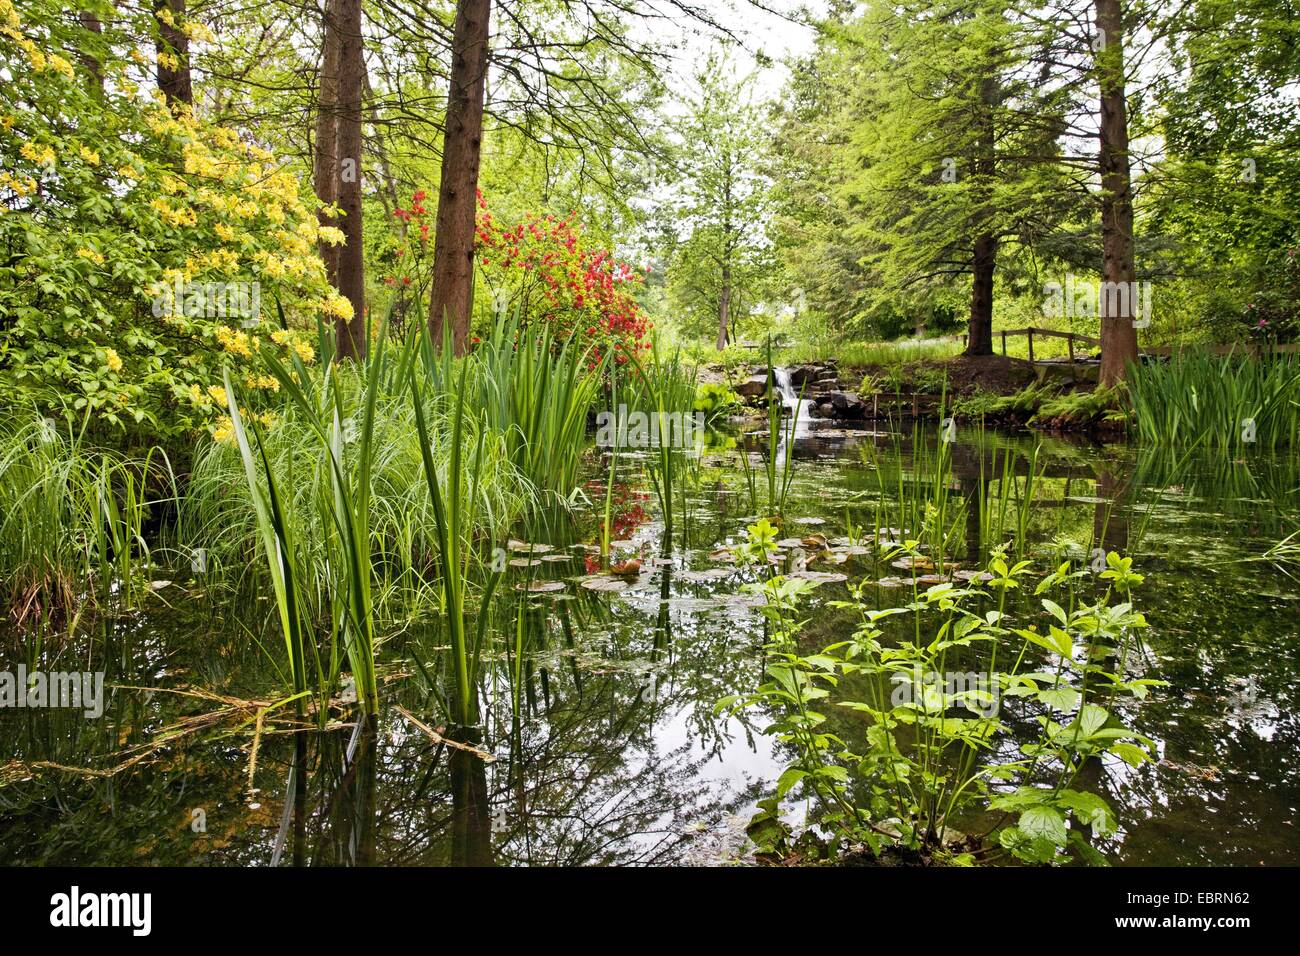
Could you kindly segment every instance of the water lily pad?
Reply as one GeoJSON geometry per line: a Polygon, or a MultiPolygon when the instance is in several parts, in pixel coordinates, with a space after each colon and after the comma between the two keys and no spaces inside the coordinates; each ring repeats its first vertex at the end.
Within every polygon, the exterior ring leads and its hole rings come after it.
{"type": "Polygon", "coordinates": [[[524,552],[541,554],[553,550],[553,546],[547,544],[529,543],[514,539],[509,539],[507,543],[507,547],[509,551],[524,552]]]}
{"type": "Polygon", "coordinates": [[[830,551],[823,551],[814,555],[808,559],[808,564],[815,561],[835,565],[845,563],[848,559],[848,555],[842,552],[830,551]]]}
{"type": "Polygon", "coordinates": [[[876,582],[879,586],[887,588],[900,588],[910,586],[911,580],[895,576],[891,576],[880,579],[876,582]]]}
{"type": "Polygon", "coordinates": [[[816,571],[802,570],[793,572],[787,577],[802,579],[812,581],[818,583],[838,583],[848,581],[848,575],[835,572],[822,572],[816,571]]]}
{"type": "Polygon", "coordinates": [[[920,585],[930,586],[937,584],[949,583],[950,579],[948,576],[940,574],[926,574],[917,577],[916,581],[920,585]]]}
{"type": "Polygon", "coordinates": [[[696,571],[684,571],[677,574],[677,579],[690,583],[705,583],[719,580],[730,576],[734,572],[732,568],[719,567],[696,571]]]}
{"type": "Polygon", "coordinates": [[[817,526],[825,524],[825,519],[814,517],[803,517],[794,519],[794,522],[798,524],[813,526],[817,526]]]}
{"type": "Polygon", "coordinates": [[[506,563],[512,567],[523,568],[537,566],[541,564],[540,559],[518,558],[513,558],[506,563]]]}
{"type": "Polygon", "coordinates": [[[609,592],[613,593],[627,590],[630,585],[625,579],[607,575],[597,575],[580,580],[580,585],[586,589],[598,592],[609,592]]]}
{"type": "Polygon", "coordinates": [[[903,570],[924,569],[926,570],[934,568],[934,562],[928,558],[921,556],[907,556],[891,562],[891,566],[903,570]]]}
{"type": "Polygon", "coordinates": [[[793,549],[803,547],[802,539],[790,537],[781,539],[776,542],[776,547],[783,549],[793,549]]]}
{"type": "Polygon", "coordinates": [[[573,556],[561,554],[551,554],[549,555],[543,555],[539,560],[552,563],[566,563],[574,560],[573,556]]]}
{"type": "Polygon", "coordinates": [[[979,581],[984,582],[993,580],[994,576],[987,572],[972,570],[959,570],[954,572],[953,577],[958,580],[970,582],[971,581],[979,581]]]}
{"type": "Polygon", "coordinates": [[[740,591],[714,595],[712,601],[716,604],[729,607],[739,607],[750,608],[759,606],[763,604],[763,599],[760,595],[749,592],[740,591]]]}
{"type": "Polygon", "coordinates": [[[515,584],[515,590],[536,593],[549,593],[564,590],[566,586],[563,582],[551,580],[543,580],[539,581],[531,581],[524,583],[515,584]]]}

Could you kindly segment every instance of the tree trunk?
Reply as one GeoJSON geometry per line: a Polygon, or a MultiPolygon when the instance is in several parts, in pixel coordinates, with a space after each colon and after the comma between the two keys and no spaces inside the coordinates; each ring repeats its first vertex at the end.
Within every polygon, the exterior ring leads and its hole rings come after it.
{"type": "Polygon", "coordinates": [[[338,0],[336,9],[339,28],[339,77],[337,131],[338,167],[336,171],[339,207],[343,215],[342,228],[346,239],[339,256],[338,290],[353,306],[352,320],[336,319],[336,354],[340,359],[359,358],[365,354],[366,334],[361,176],[362,158],[361,128],[362,90],[365,74],[361,25],[361,0],[338,0]]]}
{"type": "Polygon", "coordinates": [[[447,112],[445,122],[438,209],[436,219],[429,322],[435,342],[442,342],[445,323],[449,322],[455,353],[464,354],[468,340],[473,285],[476,202],[484,110],[491,0],[458,0],[455,19],[447,112]]]}
{"type": "Polygon", "coordinates": [[[968,342],[965,354],[971,356],[993,355],[992,340],[992,320],[994,277],[996,261],[996,239],[987,233],[977,237],[974,244],[972,267],[972,291],[968,332],[968,342]]]}
{"type": "MultiPolygon", "coordinates": [[[[80,58],[89,75],[87,86],[92,93],[102,96],[104,89],[104,81],[102,64],[96,56],[83,52],[80,58]]],[[[102,25],[97,15],[89,11],[82,11],[79,15],[81,25],[88,31],[98,35],[102,35],[102,25]]]]}
{"type": "Polygon", "coordinates": [[[718,336],[716,345],[719,352],[727,347],[732,289],[731,267],[725,264],[722,269],[722,285],[719,303],[719,325],[718,336]]]}
{"type": "Polygon", "coordinates": [[[170,11],[174,27],[159,17],[158,22],[160,34],[156,47],[158,54],[173,54],[179,63],[174,71],[158,62],[156,74],[159,88],[164,94],[169,106],[177,102],[193,105],[193,94],[188,53],[188,38],[181,28],[185,18],[186,5],[184,0],[155,0],[155,17],[164,10],[170,11]]]}
{"type": "Polygon", "coordinates": [[[972,252],[972,287],[966,356],[992,355],[992,314],[997,242],[991,228],[993,211],[990,207],[993,181],[996,173],[994,114],[999,92],[999,84],[996,75],[986,72],[979,78],[977,123],[979,131],[972,163],[973,193],[976,202],[972,232],[975,237],[972,252]]]}
{"type": "Polygon", "coordinates": [[[1137,336],[1134,320],[1136,299],[1132,204],[1122,30],[1122,0],[1096,0],[1096,25],[1099,32],[1098,67],[1100,95],[1099,157],[1102,199],[1103,290],[1099,301],[1101,350],[1100,384],[1109,385],[1124,380],[1129,363],[1138,360],[1137,336]],[[1110,295],[1106,290],[1122,290],[1110,295]]]}
{"type": "MultiPolygon", "coordinates": [[[[316,195],[321,205],[330,206],[338,202],[339,153],[337,140],[338,130],[339,60],[341,44],[337,0],[327,0],[323,13],[322,26],[322,49],[315,134],[313,182],[316,195]]],[[[329,282],[337,288],[341,247],[320,242],[319,248],[329,282]]],[[[320,226],[338,226],[337,218],[323,210],[318,213],[320,226]]]]}

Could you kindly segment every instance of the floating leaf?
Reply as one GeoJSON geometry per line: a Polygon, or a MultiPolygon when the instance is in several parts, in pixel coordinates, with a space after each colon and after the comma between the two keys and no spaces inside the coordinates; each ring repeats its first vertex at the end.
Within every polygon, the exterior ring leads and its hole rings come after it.
{"type": "Polygon", "coordinates": [[[515,585],[515,590],[536,593],[547,593],[559,591],[563,591],[566,587],[564,583],[560,581],[548,580],[543,581],[532,581],[515,585]]]}

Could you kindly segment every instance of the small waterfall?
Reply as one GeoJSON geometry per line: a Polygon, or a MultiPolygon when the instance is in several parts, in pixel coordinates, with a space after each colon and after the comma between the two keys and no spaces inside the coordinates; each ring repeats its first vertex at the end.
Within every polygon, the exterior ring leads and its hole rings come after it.
{"type": "Polygon", "coordinates": [[[773,367],[773,381],[783,406],[791,417],[791,423],[782,422],[782,430],[776,457],[777,469],[784,467],[787,454],[791,452],[795,442],[809,434],[808,424],[810,417],[806,411],[807,402],[800,399],[792,383],[789,368],[773,367]],[[787,427],[789,439],[787,443],[787,427]]]}
{"type": "Polygon", "coordinates": [[[793,386],[789,369],[784,367],[775,367],[773,371],[774,384],[781,398],[782,403],[793,419],[793,437],[804,437],[808,432],[808,421],[809,417],[806,411],[807,402],[800,399],[796,390],[793,386]]]}

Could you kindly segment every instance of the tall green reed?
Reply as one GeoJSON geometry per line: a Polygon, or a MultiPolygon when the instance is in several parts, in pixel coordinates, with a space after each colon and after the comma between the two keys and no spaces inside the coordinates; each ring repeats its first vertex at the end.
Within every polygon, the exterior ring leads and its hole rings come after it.
{"type": "Polygon", "coordinates": [[[177,498],[176,480],[169,460],[162,450],[152,447],[140,458],[92,446],[81,429],[63,431],[52,421],[33,414],[7,416],[0,424],[0,562],[0,588],[12,619],[21,627],[24,623],[72,618],[85,606],[132,608],[142,603],[149,591],[147,576],[152,556],[145,538],[145,525],[158,507],[177,498]]]}
{"type": "Polygon", "coordinates": [[[1292,356],[1252,357],[1244,355],[1216,356],[1204,353],[1179,352],[1168,361],[1133,367],[1127,381],[1140,441],[1149,444],[1218,447],[1237,454],[1252,448],[1273,449],[1295,445],[1300,439],[1300,363],[1292,356]]]}

